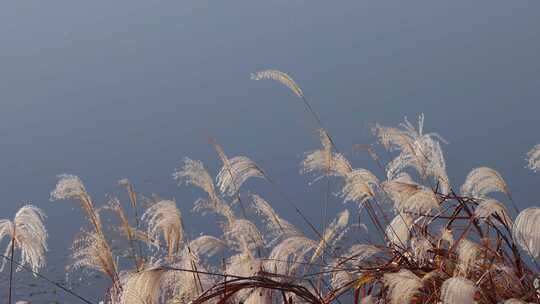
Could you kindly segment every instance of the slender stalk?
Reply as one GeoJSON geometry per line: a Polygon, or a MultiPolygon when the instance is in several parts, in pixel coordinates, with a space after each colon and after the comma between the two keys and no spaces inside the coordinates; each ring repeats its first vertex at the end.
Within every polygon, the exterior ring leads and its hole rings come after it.
{"type": "Polygon", "coordinates": [[[14,233],[11,243],[10,258],[11,262],[10,263],[10,270],[9,285],[8,304],[11,304],[12,298],[12,291],[13,271],[13,265],[15,241],[15,230],[14,233]]]}

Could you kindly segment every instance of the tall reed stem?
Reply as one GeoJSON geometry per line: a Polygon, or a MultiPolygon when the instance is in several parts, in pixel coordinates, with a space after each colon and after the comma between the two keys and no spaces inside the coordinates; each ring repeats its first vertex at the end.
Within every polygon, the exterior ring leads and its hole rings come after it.
{"type": "Polygon", "coordinates": [[[9,285],[8,304],[11,304],[12,300],[12,291],[13,271],[13,265],[15,241],[15,232],[14,230],[13,237],[11,242],[10,259],[11,259],[10,264],[10,270],[9,285]]]}

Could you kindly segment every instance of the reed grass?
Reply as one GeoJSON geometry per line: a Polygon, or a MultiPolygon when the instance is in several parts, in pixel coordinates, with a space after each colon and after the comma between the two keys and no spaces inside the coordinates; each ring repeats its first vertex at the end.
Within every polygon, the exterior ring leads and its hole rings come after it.
{"type": "MultiPolygon", "coordinates": [[[[100,213],[78,176],[62,174],[50,197],[54,200],[78,200],[90,226],[74,241],[71,270],[84,269],[103,273],[111,280],[111,286],[100,300],[114,304],[189,303],[316,304],[347,303],[540,303],[540,269],[536,261],[540,256],[540,207],[532,207],[519,211],[501,174],[489,167],[473,168],[461,186],[449,180],[442,145],[448,142],[436,133],[426,133],[422,113],[415,124],[406,119],[395,127],[373,124],[372,129],[376,143],[355,145],[354,150],[368,153],[383,174],[377,174],[365,168],[355,167],[337,146],[297,83],[287,74],[272,69],[252,74],[254,80],[274,80],[286,86],[304,103],[317,124],[321,147],[306,153],[300,165],[301,173],[313,176],[313,183],[325,178],[325,197],[321,199],[322,221],[319,228],[256,162],[245,156],[228,156],[215,140],[210,141],[223,166],[215,175],[208,172],[202,162],[186,158],[173,174],[180,186],[193,186],[200,189],[201,197],[193,203],[193,211],[204,216],[211,213],[217,217],[221,235],[202,235],[191,240],[186,232],[183,216],[174,200],[155,199],[146,207],[132,183],[125,178],[118,183],[127,190],[131,212],[126,212],[119,198],[111,198],[107,208],[118,215],[120,230],[129,248],[127,256],[118,256],[111,248],[107,227],[103,227],[100,213]],[[255,179],[277,193],[311,230],[304,231],[274,210],[272,203],[246,189],[246,180],[255,179]],[[336,201],[346,202],[333,221],[327,221],[327,205],[336,201]],[[133,263],[121,263],[122,259],[132,259],[133,263]],[[385,150],[388,159],[379,156],[385,150]]],[[[0,240],[7,236],[11,243],[3,257],[13,265],[29,264],[33,273],[44,266],[43,254],[46,249],[46,232],[42,224],[43,214],[33,207],[23,207],[13,220],[0,220],[0,240]],[[15,261],[13,252],[20,248],[22,259],[20,263],[15,261]]],[[[534,171],[539,167],[540,144],[527,153],[527,166],[534,171]]],[[[64,287],[62,289],[86,304],[91,302],[64,287]]]]}

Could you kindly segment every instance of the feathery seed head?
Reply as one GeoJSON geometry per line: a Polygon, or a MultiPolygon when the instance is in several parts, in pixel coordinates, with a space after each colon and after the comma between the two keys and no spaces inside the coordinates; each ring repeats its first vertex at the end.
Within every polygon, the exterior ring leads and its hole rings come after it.
{"type": "Polygon", "coordinates": [[[178,252],[183,239],[183,231],[182,216],[174,201],[168,200],[162,200],[149,207],[142,216],[142,220],[147,222],[148,228],[147,232],[150,238],[158,240],[161,234],[164,238],[167,248],[169,258],[172,258],[173,254],[178,252]]]}
{"type": "Polygon", "coordinates": [[[180,183],[184,182],[189,185],[193,185],[202,189],[208,194],[211,199],[213,199],[217,196],[215,190],[214,184],[212,179],[210,175],[206,170],[202,162],[185,158],[183,162],[183,166],[175,171],[173,174],[174,179],[180,183]]]}
{"type": "Polygon", "coordinates": [[[231,196],[235,195],[240,189],[243,183],[247,181],[250,178],[264,178],[265,176],[263,171],[249,158],[242,156],[237,156],[229,159],[228,164],[224,165],[218,174],[217,179],[217,184],[221,192],[226,195],[231,196]]]}
{"type": "Polygon", "coordinates": [[[405,303],[410,303],[414,295],[417,294],[422,284],[421,280],[415,274],[410,271],[406,269],[402,269],[398,272],[394,273],[388,273],[384,274],[383,279],[384,284],[388,287],[388,291],[390,300],[390,303],[394,304],[405,303]]]}
{"type": "Polygon", "coordinates": [[[82,268],[99,271],[105,274],[114,282],[116,282],[118,278],[117,266],[112,254],[112,252],[106,240],[102,234],[95,232],[83,232],[74,242],[72,248],[72,257],[73,263],[68,267],[72,271],[82,268]]]}
{"type": "Polygon", "coordinates": [[[527,154],[528,168],[536,172],[540,169],[540,144],[536,144],[527,154]]]}
{"type": "Polygon", "coordinates": [[[51,193],[51,200],[78,199],[83,196],[87,195],[86,190],[82,182],[78,176],[66,174],[61,174],[63,175],[59,175],[59,180],[55,188],[51,193]]]}
{"type": "Polygon", "coordinates": [[[529,254],[534,258],[538,258],[540,255],[540,233],[538,233],[540,230],[540,207],[530,207],[520,212],[516,219],[512,228],[512,234],[516,242],[529,254]]]}
{"type": "Polygon", "coordinates": [[[357,202],[360,206],[367,200],[374,197],[376,194],[377,188],[379,188],[379,181],[375,175],[369,171],[365,169],[354,169],[345,176],[345,184],[340,192],[340,196],[343,197],[345,202],[350,201],[357,202]]]}
{"type": "Polygon", "coordinates": [[[457,303],[468,304],[474,304],[474,296],[477,290],[473,283],[465,278],[457,277],[453,277],[446,280],[443,284],[441,288],[441,295],[440,299],[443,304],[453,304],[457,303]]]}
{"type": "MultiPolygon", "coordinates": [[[[47,241],[48,235],[43,223],[45,216],[43,212],[38,208],[32,205],[26,205],[19,209],[12,221],[8,220],[0,220],[0,241],[6,236],[11,239],[9,244],[6,249],[4,255],[8,256],[12,246],[16,249],[20,249],[21,258],[20,263],[23,265],[29,265],[34,272],[45,266],[45,253],[47,250],[47,241]]],[[[0,267],[0,272],[5,266],[5,258],[0,267]]],[[[18,266],[18,270],[22,269],[18,266]]]]}
{"type": "Polygon", "coordinates": [[[492,192],[500,192],[504,193],[508,195],[509,193],[508,188],[506,183],[502,177],[498,172],[493,169],[486,167],[480,167],[472,170],[468,175],[465,182],[461,188],[461,192],[465,195],[481,198],[492,192]]]}
{"type": "Polygon", "coordinates": [[[268,79],[276,81],[281,83],[286,86],[298,97],[303,98],[303,93],[301,89],[291,77],[285,73],[277,70],[272,70],[264,70],[256,72],[251,74],[251,80],[261,80],[268,79]]]}
{"type": "Polygon", "coordinates": [[[479,204],[475,210],[475,216],[480,219],[487,220],[491,216],[498,216],[500,220],[493,220],[492,222],[496,225],[505,225],[511,228],[512,224],[512,221],[509,215],[505,206],[500,202],[494,199],[483,199],[479,204]]]}

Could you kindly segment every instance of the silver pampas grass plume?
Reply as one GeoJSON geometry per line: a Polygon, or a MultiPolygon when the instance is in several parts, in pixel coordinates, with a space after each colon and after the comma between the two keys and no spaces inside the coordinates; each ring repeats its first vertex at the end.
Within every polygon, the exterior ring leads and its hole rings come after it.
{"type": "MultiPolygon", "coordinates": [[[[6,256],[10,255],[10,251],[20,249],[21,258],[20,263],[23,265],[29,265],[34,272],[45,266],[45,253],[47,250],[47,239],[48,235],[43,223],[44,215],[40,209],[32,205],[26,205],[19,209],[13,220],[4,219],[0,220],[0,243],[5,236],[11,239],[4,254],[6,256]]],[[[6,259],[0,268],[0,272],[3,269],[6,259]]]]}
{"type": "Polygon", "coordinates": [[[127,273],[123,275],[121,279],[122,285],[122,290],[119,304],[156,304],[161,302],[164,293],[162,286],[163,277],[165,270],[158,266],[149,265],[144,269],[140,271],[127,273]]]}
{"type": "Polygon", "coordinates": [[[509,193],[508,188],[506,183],[502,177],[496,170],[486,167],[480,167],[474,169],[467,175],[465,183],[462,185],[461,190],[462,194],[467,195],[474,197],[484,197],[488,194],[494,192],[500,192],[504,193],[508,195],[509,193]]]}
{"type": "Polygon", "coordinates": [[[475,210],[474,216],[483,220],[487,220],[489,217],[493,217],[498,216],[500,220],[493,220],[494,224],[499,225],[505,225],[508,227],[512,227],[512,221],[505,206],[500,202],[494,199],[483,199],[479,204],[475,210]]]}
{"type": "Polygon", "coordinates": [[[95,209],[93,202],[90,196],[87,192],[84,185],[78,176],[66,174],[59,175],[59,180],[54,190],[50,193],[51,201],[74,199],[79,201],[83,210],[93,226],[96,232],[102,233],[101,221],[99,215],[95,209]]]}
{"type": "Polygon", "coordinates": [[[339,195],[343,198],[345,202],[349,201],[353,202],[357,202],[361,206],[366,201],[374,197],[378,188],[380,187],[378,178],[372,173],[368,170],[364,169],[354,169],[345,176],[345,183],[339,195]]]}
{"type": "Polygon", "coordinates": [[[251,195],[253,208],[256,213],[263,218],[263,222],[264,222],[271,235],[275,239],[270,241],[271,242],[280,237],[287,237],[302,234],[292,224],[280,217],[270,205],[270,204],[261,197],[257,195],[251,195]]]}
{"type": "Polygon", "coordinates": [[[540,144],[539,144],[535,146],[527,153],[527,156],[528,168],[536,172],[540,169],[540,144]]]}
{"type": "Polygon", "coordinates": [[[173,254],[177,253],[183,240],[183,231],[182,216],[180,211],[177,207],[175,202],[170,200],[161,200],[150,207],[146,210],[141,219],[147,223],[147,233],[151,239],[159,240],[161,235],[162,236],[167,247],[169,258],[172,258],[173,254]]]}
{"type": "Polygon", "coordinates": [[[474,304],[474,296],[477,289],[472,282],[464,278],[458,277],[453,277],[444,281],[441,288],[441,294],[440,299],[443,304],[453,304],[457,303],[464,304],[474,304]]]}
{"type": "Polygon", "coordinates": [[[474,265],[481,251],[480,246],[473,242],[466,239],[462,239],[458,244],[457,248],[458,258],[458,270],[460,274],[466,276],[470,270],[474,265]]]}
{"type": "Polygon", "coordinates": [[[405,303],[410,303],[413,297],[419,290],[422,285],[421,280],[415,274],[410,271],[406,269],[403,269],[398,272],[394,273],[390,273],[384,274],[383,279],[384,284],[388,287],[388,291],[390,300],[390,303],[394,304],[405,303]]]}
{"type": "Polygon", "coordinates": [[[534,258],[538,258],[540,255],[540,207],[531,207],[526,209],[525,209],[519,213],[512,228],[512,234],[516,242],[529,254],[534,258]]]}
{"type": "Polygon", "coordinates": [[[276,81],[284,85],[290,89],[297,97],[303,98],[303,93],[301,89],[291,77],[285,73],[277,70],[267,69],[269,70],[262,70],[251,74],[251,80],[263,80],[267,79],[276,81]]]}
{"type": "Polygon", "coordinates": [[[327,132],[323,129],[318,130],[322,147],[321,149],[316,150],[306,153],[304,159],[301,164],[301,173],[323,173],[316,177],[315,182],[325,176],[340,176],[344,177],[352,171],[352,167],[346,158],[342,154],[333,152],[333,144],[327,132]]]}
{"type": "Polygon", "coordinates": [[[179,182],[179,184],[183,182],[187,185],[192,185],[197,187],[201,189],[206,192],[213,202],[216,198],[216,193],[212,177],[210,175],[206,170],[202,162],[194,160],[188,158],[184,158],[182,167],[177,169],[173,174],[173,178],[179,182]]]}
{"type": "Polygon", "coordinates": [[[83,232],[74,242],[72,248],[72,263],[69,267],[70,270],[85,269],[95,270],[107,275],[112,281],[118,283],[118,268],[110,248],[106,240],[102,234],[94,232],[83,232]]]}
{"type": "Polygon", "coordinates": [[[396,245],[402,248],[406,248],[410,237],[410,232],[409,228],[413,222],[413,218],[408,214],[397,214],[393,219],[388,225],[385,230],[385,233],[388,238],[389,243],[396,245]]]}
{"type": "Polygon", "coordinates": [[[236,195],[243,183],[247,181],[250,178],[264,178],[264,172],[250,159],[243,156],[237,156],[232,158],[228,159],[228,166],[226,163],[217,175],[217,184],[221,192],[226,195],[231,196],[236,195]]]}

